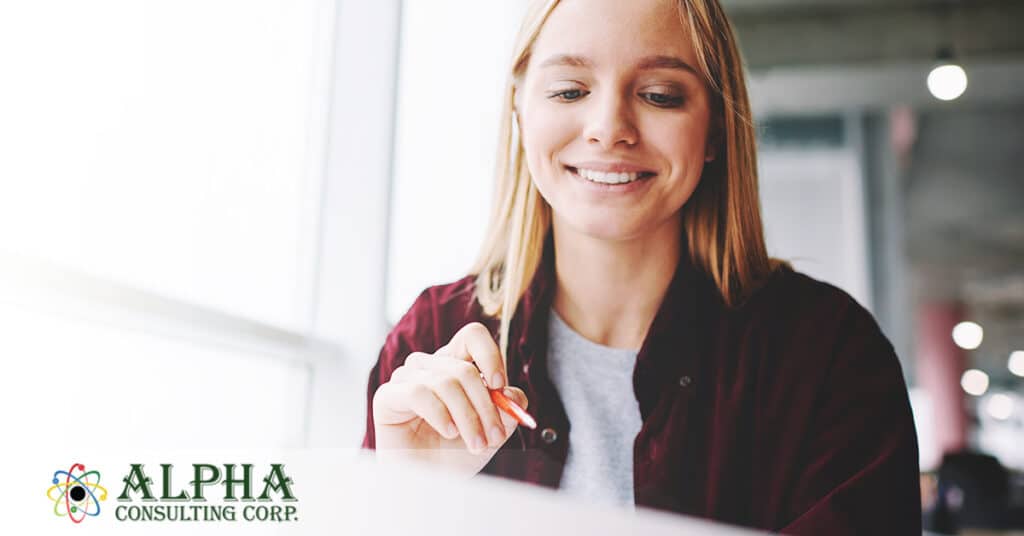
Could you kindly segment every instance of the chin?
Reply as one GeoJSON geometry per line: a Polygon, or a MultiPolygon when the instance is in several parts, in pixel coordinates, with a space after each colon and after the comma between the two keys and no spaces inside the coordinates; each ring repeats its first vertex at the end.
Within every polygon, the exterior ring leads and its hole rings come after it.
{"type": "Polygon", "coordinates": [[[584,217],[564,218],[563,223],[569,227],[574,234],[581,234],[596,239],[610,241],[623,241],[633,239],[643,235],[644,224],[629,219],[606,214],[602,215],[595,215],[589,214],[584,217]]]}

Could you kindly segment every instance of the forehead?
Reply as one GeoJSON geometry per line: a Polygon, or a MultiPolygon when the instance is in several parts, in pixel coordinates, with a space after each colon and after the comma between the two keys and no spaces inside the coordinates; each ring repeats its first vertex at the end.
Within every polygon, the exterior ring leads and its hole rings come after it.
{"type": "Polygon", "coordinates": [[[678,57],[690,66],[697,67],[696,53],[686,30],[679,20],[678,0],[563,0],[552,11],[533,45],[529,68],[533,70],[557,55],[580,56],[589,59],[592,65],[578,65],[583,67],[621,69],[632,67],[643,58],[654,56],[678,57]]]}

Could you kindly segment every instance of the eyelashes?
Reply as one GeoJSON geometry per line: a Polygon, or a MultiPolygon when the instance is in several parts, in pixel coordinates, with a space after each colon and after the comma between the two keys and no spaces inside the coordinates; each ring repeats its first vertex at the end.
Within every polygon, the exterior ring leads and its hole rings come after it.
{"type": "Polygon", "coordinates": [[[669,107],[677,107],[682,105],[684,101],[683,97],[659,93],[643,93],[640,95],[647,95],[651,101],[660,106],[669,107]]]}
{"type": "MultiPolygon", "coordinates": [[[[684,102],[684,97],[668,94],[652,92],[639,93],[649,102],[656,106],[664,108],[674,108],[682,106],[684,102]]],[[[572,89],[549,93],[548,98],[557,102],[570,103],[575,102],[582,98],[586,92],[579,89],[572,89]]]]}
{"type": "Polygon", "coordinates": [[[562,90],[564,91],[554,92],[549,94],[548,97],[550,99],[558,100],[562,102],[567,102],[565,99],[567,99],[569,103],[576,100],[580,97],[568,97],[569,94],[580,94],[584,92],[581,90],[562,90]]]}

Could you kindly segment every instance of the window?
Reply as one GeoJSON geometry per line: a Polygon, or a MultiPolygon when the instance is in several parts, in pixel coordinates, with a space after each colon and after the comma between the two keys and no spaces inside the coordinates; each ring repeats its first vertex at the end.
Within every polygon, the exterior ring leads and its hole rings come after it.
{"type": "Polygon", "coordinates": [[[386,198],[387,168],[378,164],[389,157],[398,2],[346,0],[249,0],[149,2],[51,0],[0,4],[0,148],[0,350],[10,371],[0,375],[0,404],[20,410],[5,412],[4,423],[26,436],[49,437],[55,421],[87,422],[109,442],[169,446],[355,446],[362,432],[365,348],[381,343],[383,323],[383,298],[351,290],[366,285],[360,274],[383,271],[383,256],[364,251],[348,230],[357,221],[384,233],[387,205],[368,203],[367,198],[386,198]],[[366,123],[359,146],[346,139],[356,107],[366,123]],[[346,324],[356,310],[380,330],[346,324]],[[360,87],[380,98],[364,99],[360,87]]]}

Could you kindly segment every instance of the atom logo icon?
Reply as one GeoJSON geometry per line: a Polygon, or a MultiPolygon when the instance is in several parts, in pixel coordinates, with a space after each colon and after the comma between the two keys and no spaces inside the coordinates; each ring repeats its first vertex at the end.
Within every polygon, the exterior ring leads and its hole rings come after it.
{"type": "Polygon", "coordinates": [[[105,501],[107,497],[107,490],[99,484],[100,480],[100,473],[94,470],[86,472],[84,465],[75,462],[68,471],[59,470],[54,473],[51,486],[47,491],[47,496],[54,504],[54,514],[59,517],[68,516],[74,524],[81,523],[88,516],[94,517],[100,514],[100,501],[105,501]]]}

